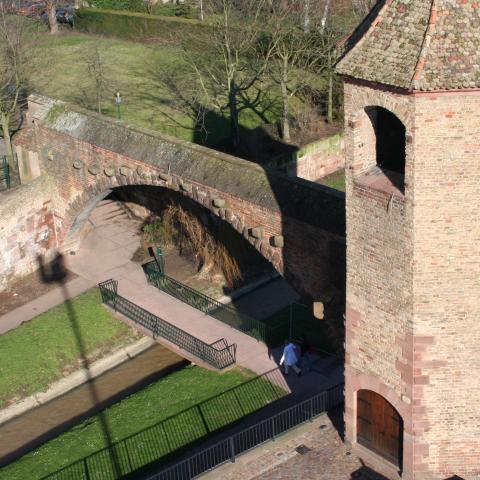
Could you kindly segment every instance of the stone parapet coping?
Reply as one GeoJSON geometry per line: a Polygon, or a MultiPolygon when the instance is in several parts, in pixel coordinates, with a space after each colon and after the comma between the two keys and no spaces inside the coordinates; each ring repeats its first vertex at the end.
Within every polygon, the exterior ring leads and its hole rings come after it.
{"type": "Polygon", "coordinates": [[[41,392],[34,394],[19,401],[0,411],[0,426],[12,419],[52,400],[95,378],[142,353],[156,343],[154,340],[148,337],[143,338],[131,344],[121,348],[109,355],[94,362],[87,368],[83,368],[76,371],[68,376],[53,383],[45,392],[41,392]]]}

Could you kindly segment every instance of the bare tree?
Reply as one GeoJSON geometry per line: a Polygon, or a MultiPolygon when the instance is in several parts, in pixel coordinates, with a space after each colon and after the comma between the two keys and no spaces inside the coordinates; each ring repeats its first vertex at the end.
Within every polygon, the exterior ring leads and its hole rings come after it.
{"type": "Polygon", "coordinates": [[[290,101],[309,80],[308,72],[321,57],[320,52],[315,49],[315,37],[300,27],[297,20],[298,14],[294,5],[277,4],[272,7],[267,26],[271,38],[270,43],[272,50],[269,64],[267,77],[280,87],[282,102],[282,138],[287,142],[291,142],[290,129],[290,101]]]}
{"type": "Polygon", "coordinates": [[[352,0],[352,7],[355,14],[360,18],[362,18],[366,16],[377,2],[377,0],[352,0]]]}
{"type": "Polygon", "coordinates": [[[31,25],[22,17],[13,14],[18,6],[15,2],[8,2],[4,0],[0,0],[0,120],[2,132],[11,166],[15,169],[13,157],[13,150],[11,140],[11,132],[18,127],[21,119],[21,111],[26,102],[28,78],[32,64],[30,56],[31,48],[34,41],[34,32],[31,25]]]}
{"type": "Polygon", "coordinates": [[[230,134],[233,150],[237,152],[240,142],[240,131],[239,118],[242,111],[254,107],[261,101],[262,91],[256,87],[264,74],[272,50],[268,44],[264,48],[263,55],[258,55],[258,44],[267,37],[264,30],[264,9],[266,4],[265,0],[243,0],[240,6],[233,0],[218,0],[212,3],[217,13],[214,17],[209,35],[191,37],[184,44],[184,58],[192,73],[201,92],[203,101],[206,106],[222,114],[228,114],[230,125],[230,134]],[[252,98],[250,92],[255,92],[252,98]]]}
{"type": "Polygon", "coordinates": [[[108,81],[106,75],[106,66],[104,58],[98,47],[96,42],[93,47],[85,52],[85,60],[88,76],[92,83],[93,87],[95,108],[101,115],[102,111],[102,101],[108,88],[108,81]]]}

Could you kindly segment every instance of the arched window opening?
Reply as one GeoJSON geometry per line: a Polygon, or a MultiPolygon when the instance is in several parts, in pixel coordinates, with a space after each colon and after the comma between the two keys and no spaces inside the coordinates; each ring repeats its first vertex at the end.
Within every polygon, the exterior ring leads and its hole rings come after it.
{"type": "Polygon", "coordinates": [[[370,119],[374,129],[376,140],[376,163],[379,168],[389,171],[404,175],[405,171],[406,143],[406,129],[403,123],[393,113],[382,107],[367,107],[366,112],[370,119]]]}
{"type": "Polygon", "coordinates": [[[357,442],[381,456],[402,469],[403,448],[403,420],[397,411],[384,397],[370,390],[360,390],[357,394],[357,442]]]}

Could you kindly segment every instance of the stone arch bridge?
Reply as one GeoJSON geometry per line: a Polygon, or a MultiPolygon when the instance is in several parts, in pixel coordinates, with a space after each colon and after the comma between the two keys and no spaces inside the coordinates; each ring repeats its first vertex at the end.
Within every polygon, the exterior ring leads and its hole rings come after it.
{"type": "Polygon", "coordinates": [[[26,127],[14,138],[22,185],[8,193],[0,203],[3,228],[0,232],[0,267],[5,283],[9,278],[31,272],[36,266],[35,259],[38,254],[48,256],[58,249],[63,251],[78,248],[90,212],[113,188],[126,185],[153,186],[174,190],[192,199],[229,224],[258,250],[299,291],[317,299],[333,287],[343,290],[345,266],[345,227],[344,198],[342,194],[310,182],[268,171],[253,163],[200,146],[145,130],[57,101],[36,95],[30,97],[26,127]]]}

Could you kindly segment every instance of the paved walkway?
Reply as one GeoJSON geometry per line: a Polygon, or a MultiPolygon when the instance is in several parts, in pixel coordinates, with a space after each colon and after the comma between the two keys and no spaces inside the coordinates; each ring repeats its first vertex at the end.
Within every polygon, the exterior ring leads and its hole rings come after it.
{"type": "Polygon", "coordinates": [[[296,479],[311,480],[346,480],[350,479],[367,480],[387,480],[389,477],[372,469],[366,464],[365,459],[353,453],[343,442],[340,435],[338,425],[342,425],[342,410],[338,410],[321,416],[315,420],[291,431],[277,438],[276,442],[269,442],[237,458],[235,463],[228,463],[200,477],[204,480],[288,480],[296,479]]]}
{"type": "MultiPolygon", "coordinates": [[[[131,260],[140,243],[140,223],[122,218],[113,220],[95,228],[84,241],[80,250],[76,255],[65,258],[66,267],[79,276],[66,284],[67,296],[73,297],[102,281],[111,278],[119,281],[119,294],[131,301],[207,343],[211,343],[223,337],[231,344],[237,343],[237,364],[260,374],[275,368],[278,364],[280,351],[269,351],[264,344],[189,306],[149,285],[141,266],[131,260]]],[[[257,306],[257,318],[265,317],[289,303],[294,296],[284,282],[277,281],[245,296],[239,302],[244,305],[249,304],[250,313],[255,313],[251,306],[257,306]]],[[[61,289],[54,289],[48,293],[0,318],[0,334],[15,327],[65,300],[61,289]]],[[[327,388],[341,376],[340,368],[335,373],[321,374],[313,382],[317,389],[327,388]]],[[[299,384],[304,385],[309,382],[302,380],[299,384]]],[[[292,376],[290,383],[296,383],[292,376]]]]}

